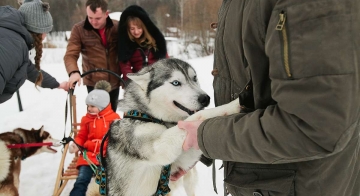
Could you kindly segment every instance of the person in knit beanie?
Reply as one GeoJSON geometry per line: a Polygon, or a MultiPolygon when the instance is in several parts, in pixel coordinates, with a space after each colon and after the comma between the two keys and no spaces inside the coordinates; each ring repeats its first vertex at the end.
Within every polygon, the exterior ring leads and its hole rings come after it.
{"type": "Polygon", "coordinates": [[[106,81],[105,80],[101,80],[95,84],[94,90],[91,91],[86,98],[86,104],[89,105],[96,106],[101,112],[104,108],[108,106],[110,102],[110,98],[109,93],[111,89],[111,85],[106,81]]]}
{"type": "Polygon", "coordinates": [[[40,34],[48,33],[52,30],[53,26],[53,20],[51,15],[49,11],[50,5],[47,3],[43,2],[40,0],[25,0],[21,5],[19,9],[19,10],[25,17],[25,25],[27,29],[31,32],[37,33],[40,34]]]}
{"type": "MultiPolygon", "coordinates": [[[[76,153],[80,150],[77,145],[84,147],[85,151],[80,154],[77,163],[77,167],[79,170],[79,174],[72,190],[70,193],[70,196],[85,196],[86,191],[87,187],[90,182],[93,172],[87,161],[85,160],[83,155],[86,153],[86,157],[91,160],[92,163],[99,165],[96,155],[99,154],[101,142],[104,135],[106,134],[110,127],[110,124],[115,120],[121,119],[117,113],[112,110],[109,93],[111,89],[110,83],[104,80],[99,80],[95,85],[93,90],[87,96],[85,101],[87,105],[87,114],[81,119],[80,128],[78,133],[75,138],[75,143],[70,143],[69,153],[76,153]]],[[[104,149],[106,149],[107,143],[106,141],[104,149]]],[[[103,154],[107,154],[104,151],[103,154]]]]}
{"type": "Polygon", "coordinates": [[[40,69],[40,60],[42,56],[42,42],[45,37],[53,28],[53,20],[49,11],[50,5],[39,0],[25,0],[18,10],[10,6],[0,6],[0,104],[10,99],[17,90],[24,84],[25,80],[28,80],[34,83],[36,87],[40,86],[44,88],[60,88],[66,91],[68,90],[68,82],[63,82],[59,84],[56,79],[44,71],[40,69]],[[29,58],[29,51],[34,47],[36,53],[33,64],[29,58]]]}
{"type": "MultiPolygon", "coordinates": [[[[49,11],[50,5],[39,0],[25,0],[20,6],[19,10],[25,17],[25,25],[27,29],[31,34],[34,40],[34,44],[36,53],[35,58],[35,66],[39,71],[40,69],[40,59],[42,55],[42,42],[45,38],[47,33],[51,31],[53,27],[53,22],[52,17],[49,11]]],[[[42,79],[43,81],[43,76],[40,70],[36,80],[35,85],[41,85],[42,79]]]]}

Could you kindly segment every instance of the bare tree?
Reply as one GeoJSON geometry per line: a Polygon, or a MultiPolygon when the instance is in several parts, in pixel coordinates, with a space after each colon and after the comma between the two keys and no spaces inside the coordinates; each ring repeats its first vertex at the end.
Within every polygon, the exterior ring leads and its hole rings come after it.
{"type": "MultiPolygon", "coordinates": [[[[208,1],[200,0],[189,0],[184,3],[183,25],[184,47],[184,54],[191,43],[199,46],[195,50],[198,54],[198,56],[202,56],[211,54],[214,48],[213,44],[215,35],[215,32],[210,28],[210,24],[217,21],[217,12],[221,4],[221,0],[206,0],[208,1]]],[[[178,1],[184,1],[180,0],[178,1]]]]}
{"type": "MultiPolygon", "coordinates": [[[[186,53],[188,49],[189,45],[197,45],[198,56],[208,55],[212,53],[213,49],[213,43],[215,32],[209,27],[211,22],[216,22],[217,18],[217,13],[222,1],[223,0],[108,0],[109,6],[109,10],[112,12],[118,11],[122,12],[127,7],[131,5],[136,4],[142,7],[148,12],[150,17],[158,27],[164,34],[166,36],[176,36],[185,42],[183,44],[185,48],[183,52],[186,53]],[[177,34],[171,33],[169,32],[169,28],[177,30],[177,34]]],[[[44,2],[48,2],[50,5],[50,9],[54,22],[54,26],[53,31],[70,31],[74,24],[85,19],[86,15],[85,6],[86,0],[41,0],[44,2]]],[[[0,6],[9,5],[19,9],[18,1],[24,1],[22,0],[0,0],[0,6]]]]}
{"type": "Polygon", "coordinates": [[[0,6],[10,5],[11,6],[17,9],[18,9],[20,5],[18,4],[22,2],[21,0],[17,1],[19,0],[1,0],[0,2],[0,6]]]}

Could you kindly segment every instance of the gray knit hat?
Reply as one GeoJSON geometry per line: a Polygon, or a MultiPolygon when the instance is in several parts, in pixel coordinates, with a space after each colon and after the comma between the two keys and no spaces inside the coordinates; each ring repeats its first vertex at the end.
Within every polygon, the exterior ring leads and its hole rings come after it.
{"type": "Polygon", "coordinates": [[[53,20],[51,15],[49,11],[48,11],[50,7],[48,3],[44,3],[40,0],[25,0],[22,4],[19,9],[19,11],[25,15],[25,24],[27,29],[32,32],[37,33],[47,33],[51,31],[53,27],[53,20]]]}
{"type": "Polygon", "coordinates": [[[86,98],[86,104],[95,106],[101,111],[104,109],[109,105],[110,101],[110,97],[108,92],[110,92],[111,88],[111,87],[110,83],[104,80],[100,80],[102,81],[98,81],[95,85],[94,90],[91,91],[86,98]]]}

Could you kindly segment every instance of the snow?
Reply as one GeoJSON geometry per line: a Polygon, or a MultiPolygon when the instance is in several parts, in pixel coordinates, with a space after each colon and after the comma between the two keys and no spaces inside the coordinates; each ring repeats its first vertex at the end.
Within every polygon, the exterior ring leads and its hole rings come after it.
{"type": "MultiPolygon", "coordinates": [[[[33,83],[26,81],[24,85],[19,90],[22,102],[23,111],[19,112],[18,104],[16,94],[8,101],[0,105],[0,133],[5,132],[9,132],[18,127],[29,129],[33,128],[37,129],[44,125],[45,130],[51,133],[54,138],[61,139],[69,134],[70,130],[70,120],[65,121],[65,105],[67,98],[67,93],[59,89],[44,89],[40,88],[36,89],[33,83]]],[[[21,196],[32,196],[36,195],[47,196],[52,195],[54,190],[55,182],[62,154],[62,147],[57,147],[57,154],[44,153],[28,158],[22,162],[22,168],[20,176],[20,186],[19,190],[21,196]]],[[[41,67],[60,81],[69,80],[63,62],[63,58],[66,48],[54,48],[52,49],[44,49],[41,67]]],[[[213,79],[211,73],[213,61],[213,55],[208,57],[186,60],[196,69],[201,86],[211,98],[211,103],[208,108],[214,107],[212,83],[213,79]]],[[[207,167],[199,162],[196,166],[199,173],[199,178],[197,186],[196,195],[203,196],[214,196],[217,194],[213,191],[212,178],[212,167],[207,167]]],[[[76,87],[75,94],[77,97],[77,118],[79,121],[85,113],[86,109],[84,101],[87,94],[85,86],[76,87]]],[[[219,195],[223,194],[223,170],[217,170],[216,175],[216,182],[219,195]]],[[[75,180],[70,180],[61,195],[68,195],[71,190],[75,180]]],[[[72,154],[67,154],[65,164],[65,168],[74,155],[72,154]]],[[[184,196],[185,194],[183,190],[179,190],[174,196],[184,196]]],[[[216,168],[221,167],[221,161],[216,161],[216,168]]],[[[122,116],[122,111],[117,111],[122,116]]]]}
{"type": "Polygon", "coordinates": [[[118,20],[119,22],[120,18],[120,17],[122,13],[122,12],[111,12],[113,13],[109,13],[110,18],[114,20],[118,20]]]}

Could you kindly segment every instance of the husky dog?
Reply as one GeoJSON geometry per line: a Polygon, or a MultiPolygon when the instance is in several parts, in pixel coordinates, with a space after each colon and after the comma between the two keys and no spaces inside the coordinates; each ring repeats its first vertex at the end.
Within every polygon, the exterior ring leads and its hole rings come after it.
{"type": "MultiPolygon", "coordinates": [[[[123,111],[134,114],[134,118],[123,118],[122,120],[114,122],[110,129],[106,160],[107,168],[108,195],[115,196],[149,196],[154,195],[157,190],[158,185],[163,166],[171,164],[171,174],[181,170],[189,170],[200,159],[201,151],[197,150],[190,150],[185,153],[182,149],[182,145],[187,133],[174,126],[179,120],[183,120],[195,112],[202,109],[208,105],[210,101],[210,97],[200,88],[195,71],[190,65],[183,61],[176,59],[165,59],[157,62],[151,66],[143,68],[140,72],[126,75],[132,80],[126,88],[123,99],[119,101],[119,109],[123,111]],[[136,118],[136,114],[148,117],[147,119],[136,118]]],[[[187,173],[183,179],[186,192],[190,196],[194,195],[194,184],[196,184],[196,172],[194,169],[187,173]]],[[[175,183],[170,180],[170,188],[175,190],[175,183]]],[[[180,180],[176,181],[177,185],[180,180]]]]}
{"type": "MultiPolygon", "coordinates": [[[[119,109],[125,112],[124,118],[113,123],[109,131],[109,136],[106,159],[107,179],[107,195],[112,196],[151,196],[162,191],[159,187],[167,185],[159,183],[164,180],[163,167],[171,164],[170,175],[182,170],[188,171],[185,175],[178,180],[169,182],[170,189],[174,190],[183,182],[187,196],[194,196],[197,179],[197,173],[194,166],[202,154],[200,150],[191,149],[183,152],[182,146],[187,133],[177,127],[176,123],[181,120],[197,120],[239,112],[239,107],[232,107],[237,104],[236,102],[224,109],[217,109],[211,114],[204,110],[193,115],[197,111],[201,110],[209,104],[210,98],[199,86],[195,70],[187,63],[178,59],[166,59],[156,62],[151,66],[143,68],[140,72],[126,75],[132,80],[126,88],[123,99],[119,101],[119,109]]],[[[166,195],[171,196],[171,192],[166,195]]]]}
{"type": "Polygon", "coordinates": [[[0,134],[0,196],[18,196],[19,180],[20,171],[21,167],[21,160],[36,154],[43,152],[56,153],[57,151],[49,146],[28,147],[22,148],[8,148],[9,145],[19,144],[34,143],[44,143],[51,142],[55,146],[60,146],[61,144],[59,140],[53,139],[49,133],[43,129],[43,125],[39,130],[31,129],[32,130],[27,130],[20,128],[14,129],[13,132],[6,132],[0,134]]]}

